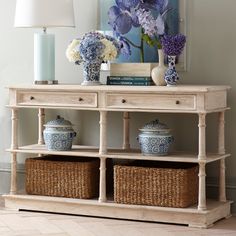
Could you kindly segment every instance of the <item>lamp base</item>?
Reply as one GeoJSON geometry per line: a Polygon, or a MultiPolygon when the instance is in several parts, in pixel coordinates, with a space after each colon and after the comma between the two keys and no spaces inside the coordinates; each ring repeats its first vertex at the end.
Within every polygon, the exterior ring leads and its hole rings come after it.
{"type": "Polygon", "coordinates": [[[39,85],[49,84],[48,85],[58,84],[58,80],[49,80],[51,81],[45,80],[38,80],[34,81],[34,84],[39,85]]]}
{"type": "Polygon", "coordinates": [[[54,83],[50,82],[55,80],[55,38],[53,34],[39,33],[35,33],[34,38],[34,81],[36,81],[35,85],[36,84],[52,84],[54,83]]]}

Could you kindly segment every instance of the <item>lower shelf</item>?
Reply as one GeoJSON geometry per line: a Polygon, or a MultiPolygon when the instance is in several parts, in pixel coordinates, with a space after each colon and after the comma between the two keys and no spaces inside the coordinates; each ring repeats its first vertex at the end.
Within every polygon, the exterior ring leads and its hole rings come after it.
{"type": "Polygon", "coordinates": [[[123,219],[129,219],[145,221],[161,222],[181,224],[189,225],[191,227],[195,227],[206,228],[211,226],[215,222],[223,218],[226,218],[230,216],[230,209],[231,201],[221,202],[210,200],[207,201],[207,205],[208,209],[204,211],[197,210],[197,206],[193,206],[188,208],[178,208],[160,207],[146,206],[132,205],[118,204],[111,202],[100,203],[96,200],[88,200],[53,197],[29,195],[4,195],[6,208],[9,208],[19,210],[28,210],[61,213],[73,214],[77,215],[96,216],[123,219]]]}
{"type": "MultiPolygon", "coordinates": [[[[177,152],[173,152],[167,156],[146,156],[141,153],[140,149],[131,149],[127,150],[119,149],[108,149],[108,152],[105,154],[99,154],[99,147],[89,146],[73,145],[71,151],[48,151],[45,145],[33,144],[31,145],[23,146],[16,149],[7,149],[8,152],[17,153],[26,153],[33,154],[52,155],[70,156],[97,157],[102,157],[116,159],[146,160],[161,161],[178,162],[199,163],[198,155],[195,153],[177,152]]],[[[208,163],[220,160],[230,156],[230,154],[207,153],[206,159],[200,161],[203,162],[208,163]]]]}

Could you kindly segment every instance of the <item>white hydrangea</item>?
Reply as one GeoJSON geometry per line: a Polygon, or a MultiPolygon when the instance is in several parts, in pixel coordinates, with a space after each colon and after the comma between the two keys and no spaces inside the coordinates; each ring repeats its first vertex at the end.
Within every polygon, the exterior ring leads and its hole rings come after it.
{"type": "Polygon", "coordinates": [[[102,57],[104,61],[110,61],[116,58],[117,56],[117,49],[111,41],[106,39],[107,38],[102,39],[101,41],[104,45],[105,47],[103,52],[101,56],[102,57]]]}
{"type": "Polygon", "coordinates": [[[66,56],[70,62],[74,62],[81,61],[81,58],[79,53],[76,49],[76,46],[81,42],[77,39],[74,39],[69,45],[66,51],[66,56]]]}

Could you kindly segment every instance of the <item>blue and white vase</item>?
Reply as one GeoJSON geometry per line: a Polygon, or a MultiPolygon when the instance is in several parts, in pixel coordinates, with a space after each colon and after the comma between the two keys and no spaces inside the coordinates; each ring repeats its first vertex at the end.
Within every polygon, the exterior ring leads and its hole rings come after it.
{"type": "Polygon", "coordinates": [[[179,79],[179,76],[176,70],[175,64],[176,56],[168,56],[168,68],[166,72],[165,73],[164,79],[165,79],[167,86],[172,86],[176,85],[179,79]]]}
{"type": "Polygon", "coordinates": [[[46,146],[48,150],[53,151],[66,151],[71,150],[72,146],[72,142],[75,136],[76,136],[76,132],[73,130],[71,122],[59,116],[58,115],[57,119],[49,121],[44,125],[45,127],[43,134],[46,146]]]}
{"type": "Polygon", "coordinates": [[[145,155],[161,156],[168,155],[169,152],[172,145],[174,141],[174,138],[170,132],[170,130],[167,126],[166,124],[160,123],[158,119],[155,120],[150,122],[146,124],[140,129],[138,130],[142,131],[139,133],[138,140],[140,144],[141,150],[141,152],[145,155]]]}
{"type": "Polygon", "coordinates": [[[88,61],[84,61],[83,64],[83,74],[84,80],[81,85],[99,85],[101,84],[99,80],[100,78],[100,68],[102,63],[103,62],[99,60],[99,61],[92,62],[88,61]]]}

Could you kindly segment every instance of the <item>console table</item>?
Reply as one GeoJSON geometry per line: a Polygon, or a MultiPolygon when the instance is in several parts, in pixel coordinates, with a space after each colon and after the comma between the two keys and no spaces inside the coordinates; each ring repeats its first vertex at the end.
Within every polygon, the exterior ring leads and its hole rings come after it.
{"type": "Polygon", "coordinates": [[[12,138],[11,147],[7,151],[11,153],[11,183],[10,194],[5,196],[6,207],[17,209],[26,209],[30,210],[76,214],[149,221],[177,223],[186,224],[193,227],[208,227],[218,220],[230,216],[230,207],[231,201],[226,201],[225,186],[225,159],[231,155],[226,154],[224,136],[225,114],[227,108],[227,91],[230,86],[186,86],[161,87],[155,86],[136,87],[128,86],[91,86],[69,85],[35,85],[31,86],[15,86],[9,88],[10,100],[9,107],[12,111],[12,138]],[[159,161],[199,163],[199,189],[198,204],[187,208],[176,208],[136,205],[116,204],[106,196],[106,158],[117,159],[131,159],[159,161]],[[17,153],[25,153],[45,155],[49,154],[56,155],[66,155],[82,157],[96,157],[100,159],[100,171],[99,198],[88,200],[30,195],[17,193],[17,177],[16,173],[17,159],[17,153]],[[164,113],[190,113],[198,115],[199,145],[198,154],[178,153],[172,153],[168,156],[143,156],[140,151],[131,149],[129,141],[129,132],[130,112],[141,112],[164,113]],[[43,139],[43,125],[45,121],[45,109],[89,110],[100,112],[100,146],[96,148],[85,146],[74,145],[71,151],[48,151],[45,147],[43,139]],[[20,108],[38,109],[38,143],[25,146],[18,146],[18,112],[20,108]],[[123,146],[119,149],[108,149],[107,144],[107,112],[123,111],[123,146]],[[206,173],[205,168],[207,163],[220,161],[219,176],[219,200],[206,200],[206,173]],[[206,153],[206,117],[207,113],[218,113],[218,150],[214,153],[206,153]]]}

